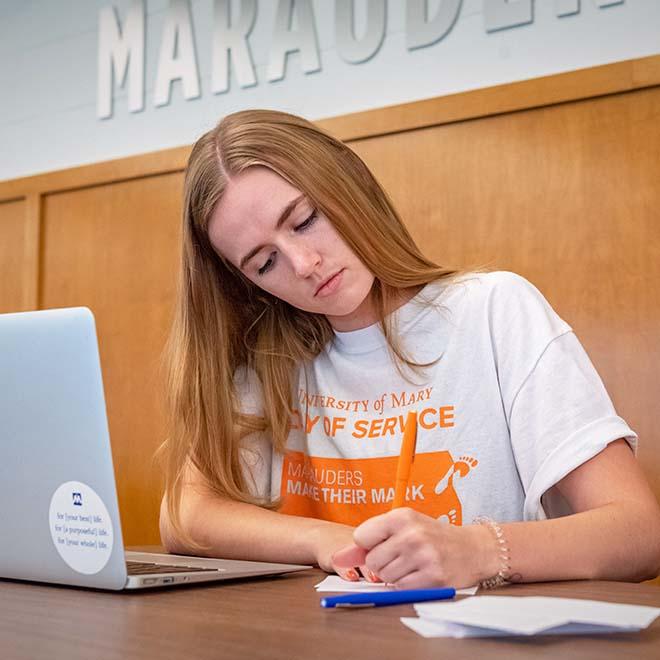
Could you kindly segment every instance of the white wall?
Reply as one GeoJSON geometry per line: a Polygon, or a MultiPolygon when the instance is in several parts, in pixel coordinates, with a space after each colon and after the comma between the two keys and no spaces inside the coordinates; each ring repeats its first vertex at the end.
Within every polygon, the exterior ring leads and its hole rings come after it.
{"type": "MultiPolygon", "coordinates": [[[[579,13],[557,18],[557,7],[574,5],[576,0],[463,0],[456,23],[443,39],[429,46],[413,50],[405,49],[405,0],[388,0],[386,34],[380,48],[370,59],[357,65],[346,62],[335,48],[334,0],[313,0],[321,70],[314,73],[303,73],[300,52],[288,55],[285,79],[269,83],[267,71],[277,0],[259,0],[257,19],[249,38],[258,83],[242,89],[234,78],[227,93],[211,93],[211,69],[213,0],[191,0],[201,96],[185,101],[180,80],[173,83],[170,105],[154,107],[154,86],[162,31],[169,6],[168,0],[147,0],[145,82],[145,110],[131,114],[127,108],[127,87],[114,89],[114,114],[110,119],[97,118],[97,60],[99,12],[103,7],[114,6],[123,22],[131,0],[0,0],[0,180],[191,143],[225,113],[247,107],[269,107],[287,110],[315,119],[660,53],[660,0],[608,0],[581,0],[579,13]],[[484,2],[533,5],[532,23],[489,32],[485,28],[484,2]]],[[[366,0],[355,1],[356,35],[361,35],[366,23],[366,0]]],[[[429,16],[434,16],[443,0],[429,0],[429,16]]],[[[237,0],[232,0],[235,13],[239,13],[237,0]]]]}

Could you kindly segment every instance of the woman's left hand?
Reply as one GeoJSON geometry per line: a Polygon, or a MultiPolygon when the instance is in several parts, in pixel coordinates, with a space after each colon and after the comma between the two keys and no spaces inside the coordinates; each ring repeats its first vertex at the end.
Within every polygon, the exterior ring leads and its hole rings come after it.
{"type": "Polygon", "coordinates": [[[473,586],[481,580],[497,573],[499,560],[495,541],[489,530],[480,524],[461,527],[441,523],[436,519],[407,508],[399,508],[367,520],[354,530],[353,538],[355,543],[334,553],[332,560],[336,566],[351,567],[365,566],[383,581],[404,589],[449,586],[457,588],[473,586]]]}

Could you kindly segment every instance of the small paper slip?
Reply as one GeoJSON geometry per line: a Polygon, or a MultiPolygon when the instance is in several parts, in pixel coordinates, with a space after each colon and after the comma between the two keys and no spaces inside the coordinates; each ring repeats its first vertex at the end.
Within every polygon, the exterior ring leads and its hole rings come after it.
{"type": "MultiPolygon", "coordinates": [[[[397,591],[395,587],[388,586],[383,583],[372,583],[362,579],[356,582],[352,582],[344,580],[337,575],[326,577],[323,581],[314,586],[318,592],[359,592],[363,593],[389,591],[397,591]]],[[[469,595],[476,593],[478,586],[456,590],[456,594],[469,595]]]]}
{"type": "Polygon", "coordinates": [[[544,597],[477,596],[473,598],[456,601],[417,604],[414,606],[419,618],[403,617],[402,623],[424,637],[470,637],[551,634],[585,634],[638,631],[649,626],[660,614],[660,608],[586,600],[544,597]]]}

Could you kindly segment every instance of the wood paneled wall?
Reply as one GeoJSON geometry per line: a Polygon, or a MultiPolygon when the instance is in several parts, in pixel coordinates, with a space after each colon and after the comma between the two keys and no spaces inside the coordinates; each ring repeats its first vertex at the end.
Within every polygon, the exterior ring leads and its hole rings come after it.
{"type": "Polygon", "coordinates": [[[23,296],[23,274],[22,270],[26,240],[25,234],[26,216],[26,202],[21,200],[0,203],[0,250],[2,250],[0,264],[0,313],[5,312],[22,310],[27,308],[23,296]]]}
{"type": "MultiPolygon", "coordinates": [[[[349,143],[364,158],[389,192],[421,247],[438,262],[463,267],[477,264],[516,271],[531,280],[575,330],[603,378],[619,412],[640,435],[640,462],[660,498],[660,435],[655,424],[660,408],[660,241],[660,56],[657,56],[326,120],[318,123],[349,143]]],[[[182,148],[0,183],[0,312],[87,304],[96,314],[125,543],[140,544],[158,543],[157,517],[161,481],[151,457],[165,434],[159,392],[160,354],[170,321],[178,262],[182,172],[190,148],[182,148]]]]}
{"type": "Polygon", "coordinates": [[[31,193],[17,199],[3,199],[0,195],[0,313],[31,310],[36,307],[36,285],[38,274],[39,232],[39,204],[40,198],[38,194],[31,193]]]}
{"type": "Polygon", "coordinates": [[[40,308],[53,308],[87,304],[94,312],[97,324],[110,431],[125,543],[138,543],[142,540],[158,541],[157,514],[162,490],[157,466],[152,460],[155,448],[164,437],[163,412],[158,394],[160,353],[165,340],[175,293],[180,237],[178,213],[183,174],[173,173],[124,181],[44,196],[42,219],[42,247],[39,295],[40,308]]]}

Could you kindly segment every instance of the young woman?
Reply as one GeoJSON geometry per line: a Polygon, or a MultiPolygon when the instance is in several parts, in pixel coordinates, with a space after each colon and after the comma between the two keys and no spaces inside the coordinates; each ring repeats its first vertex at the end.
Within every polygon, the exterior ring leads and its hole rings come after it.
{"type": "Polygon", "coordinates": [[[254,110],[231,114],[195,143],[187,168],[184,191],[182,274],[176,318],[168,344],[170,436],[165,444],[166,492],[161,510],[161,536],[168,551],[257,560],[314,563],[347,579],[383,580],[403,588],[585,578],[642,580],[660,573],[660,508],[633,456],[637,436],[616,414],[600,380],[573,332],[529,282],[511,272],[461,273],[440,267],[421,254],[387,196],[363,162],[349,148],[301,118],[278,112],[254,110]],[[418,413],[416,453],[404,508],[390,510],[404,422],[409,411],[418,413]]]}

